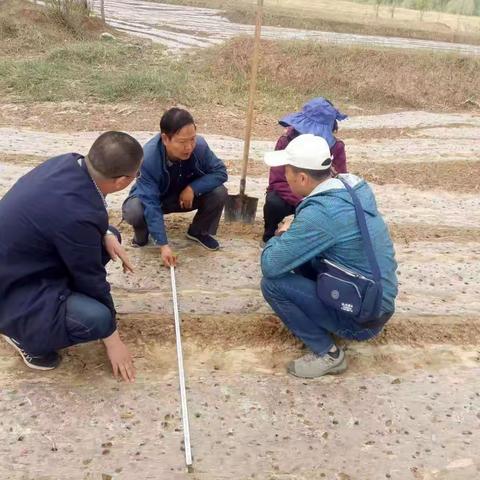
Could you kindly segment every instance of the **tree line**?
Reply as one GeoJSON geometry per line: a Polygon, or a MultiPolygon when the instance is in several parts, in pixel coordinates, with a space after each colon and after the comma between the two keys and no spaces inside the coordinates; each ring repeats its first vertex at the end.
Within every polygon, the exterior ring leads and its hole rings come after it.
{"type": "Polygon", "coordinates": [[[390,6],[393,12],[396,7],[415,9],[421,11],[435,11],[456,14],[476,16],[480,16],[480,0],[354,0],[360,3],[367,3],[376,5],[377,7],[382,6],[390,6]]]}

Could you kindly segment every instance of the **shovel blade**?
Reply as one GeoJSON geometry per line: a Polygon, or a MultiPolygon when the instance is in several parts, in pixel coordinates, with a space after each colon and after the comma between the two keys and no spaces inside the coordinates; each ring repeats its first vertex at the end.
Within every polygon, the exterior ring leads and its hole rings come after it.
{"type": "Polygon", "coordinates": [[[225,222],[240,222],[248,224],[254,223],[258,204],[258,199],[254,197],[239,194],[237,195],[228,195],[225,205],[225,222]]]}

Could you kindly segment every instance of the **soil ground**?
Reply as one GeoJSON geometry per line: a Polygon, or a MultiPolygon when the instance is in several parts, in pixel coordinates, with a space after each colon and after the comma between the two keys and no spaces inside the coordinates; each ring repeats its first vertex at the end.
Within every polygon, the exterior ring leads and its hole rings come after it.
{"type": "MultiPolygon", "coordinates": [[[[479,478],[480,412],[480,180],[480,118],[475,99],[462,98],[461,112],[399,111],[374,100],[366,111],[347,100],[342,106],[352,117],[341,125],[340,136],[346,143],[349,169],[371,181],[395,244],[400,285],[396,314],[378,337],[366,343],[337,341],[345,348],[350,368],[341,376],[308,381],[287,376],[284,364],[306,352],[299,341],[292,337],[264,301],[260,291],[259,244],[267,170],[261,160],[264,151],[271,149],[281,131],[271,115],[257,114],[246,193],[260,198],[254,225],[221,223],[218,235],[223,249],[211,254],[184,237],[193,214],[167,216],[169,240],[180,257],[177,271],[195,471],[185,473],[169,273],[161,264],[156,247],[131,248],[131,228],[121,222],[120,208],[126,192],[109,197],[110,222],[119,227],[136,272],[126,277],[114,262],[108,268],[121,334],[134,355],[139,378],[130,386],[113,380],[100,342],[64,350],[62,365],[52,373],[30,372],[6,343],[0,341],[0,479],[13,480],[249,479],[268,480],[467,480],[479,478]]],[[[72,151],[85,152],[100,130],[119,129],[128,131],[144,142],[156,131],[160,114],[168,105],[144,101],[111,105],[91,102],[11,103],[0,99],[0,197],[23,174],[49,156],[72,151]]],[[[115,6],[124,28],[137,27],[150,38],[158,36],[172,49],[212,44],[252,27],[232,24],[210,11],[160,7],[147,2],[106,2],[115,6]]],[[[244,116],[241,106],[192,108],[199,130],[229,167],[229,192],[238,192],[244,116]]],[[[304,31],[268,28],[264,31],[273,38],[303,35],[304,31]]],[[[390,46],[414,45],[404,40],[390,39],[390,46]]],[[[366,41],[363,37],[339,36],[346,41],[366,41]]]]}
{"type": "MultiPolygon", "coordinates": [[[[479,476],[480,368],[480,228],[478,116],[471,114],[437,114],[422,112],[395,112],[385,115],[354,116],[341,127],[351,169],[371,180],[394,240],[399,268],[400,291],[396,315],[378,338],[366,343],[340,342],[347,350],[349,369],[343,376],[306,381],[287,376],[284,363],[304,352],[302,345],[289,334],[263,300],[259,288],[259,264],[262,206],[267,172],[260,160],[262,152],[272,147],[278,130],[269,126],[263,138],[253,143],[248,193],[260,199],[256,222],[250,226],[222,223],[218,236],[223,248],[217,253],[209,253],[184,238],[192,214],[166,217],[170,241],[179,255],[177,278],[183,330],[195,472],[188,475],[184,470],[169,273],[161,266],[156,248],[133,249],[129,245],[130,227],[120,222],[119,209],[125,193],[115,194],[109,200],[111,222],[120,228],[137,273],[126,277],[116,263],[109,266],[109,277],[117,307],[121,332],[135,356],[139,380],[129,387],[112,379],[101,344],[85,345],[65,350],[62,365],[54,372],[43,374],[29,372],[6,344],[0,343],[0,407],[2,415],[0,477],[12,480],[194,478],[198,479],[343,480],[466,480],[479,476]]],[[[5,104],[0,107],[0,196],[16,179],[46,157],[69,150],[84,151],[101,128],[114,128],[104,117],[86,117],[81,128],[65,107],[58,106],[59,118],[71,118],[70,131],[61,131],[61,123],[39,105],[29,117],[23,107],[5,104]]],[[[229,189],[236,193],[242,144],[235,128],[201,128],[215,151],[226,161],[230,172],[229,189]]],[[[149,138],[156,115],[152,108],[150,122],[138,123],[127,115],[115,118],[115,127],[131,131],[141,140],[149,138]]]]}

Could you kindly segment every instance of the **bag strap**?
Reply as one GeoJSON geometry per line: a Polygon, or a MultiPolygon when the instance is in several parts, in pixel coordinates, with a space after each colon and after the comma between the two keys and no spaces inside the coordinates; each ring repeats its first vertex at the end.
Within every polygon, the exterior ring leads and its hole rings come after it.
{"type": "Polygon", "coordinates": [[[342,182],[352,198],[355,209],[357,220],[362,237],[365,252],[369,261],[373,276],[375,281],[380,283],[381,277],[380,269],[375,255],[366,223],[365,214],[360,201],[357,195],[352,188],[346,181],[339,177],[336,177],[342,182]]]}

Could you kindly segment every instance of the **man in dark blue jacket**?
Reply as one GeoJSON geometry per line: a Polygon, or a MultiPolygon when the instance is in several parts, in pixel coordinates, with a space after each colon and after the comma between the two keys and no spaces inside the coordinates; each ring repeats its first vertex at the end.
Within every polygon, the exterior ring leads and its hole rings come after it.
{"type": "Polygon", "coordinates": [[[133,245],[143,246],[148,243],[149,234],[160,248],[162,260],[166,266],[175,265],[176,260],[168,242],[163,215],[174,212],[183,212],[198,210],[187,232],[187,238],[196,241],[209,250],[218,250],[219,242],[213,237],[216,233],[228,192],[223,185],[228,178],[225,166],[222,161],[215,156],[204,139],[196,134],[194,119],[188,111],[176,107],[164,112],[160,122],[161,133],[152,138],[144,147],[144,159],[140,176],[123,205],[123,218],[134,227],[133,245]]]}
{"type": "Polygon", "coordinates": [[[142,162],[143,152],[139,143],[129,135],[119,132],[106,132],[95,141],[86,157],[73,153],[59,156],[46,161],[19,179],[0,201],[0,331],[4,337],[20,354],[29,367],[41,370],[56,368],[60,361],[57,350],[73,345],[102,338],[116,377],[119,373],[126,381],[133,381],[135,373],[130,353],[120,338],[116,327],[115,310],[106,276],[105,265],[109,259],[119,257],[127,271],[132,269],[117,237],[118,233],[109,228],[105,199],[106,195],[126,188],[136,176],[142,162]]]}

